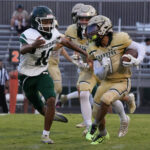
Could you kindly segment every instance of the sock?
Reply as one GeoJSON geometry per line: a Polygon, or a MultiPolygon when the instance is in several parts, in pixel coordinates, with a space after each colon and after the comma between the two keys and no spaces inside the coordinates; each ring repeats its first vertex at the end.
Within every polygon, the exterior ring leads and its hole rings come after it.
{"type": "Polygon", "coordinates": [[[69,93],[67,96],[67,99],[79,98],[79,94],[78,91],[74,91],[76,92],[69,93]]]}
{"type": "Polygon", "coordinates": [[[88,91],[81,91],[80,94],[80,103],[81,111],[84,121],[85,124],[88,129],[89,127],[92,123],[92,119],[91,121],[92,115],[92,110],[91,105],[89,101],[90,92],[88,91]]]}
{"type": "Polygon", "coordinates": [[[116,101],[112,103],[112,107],[117,114],[119,115],[120,119],[120,121],[126,121],[127,117],[126,116],[122,102],[120,100],[116,100],[116,101]]]}
{"type": "Polygon", "coordinates": [[[56,93],[56,95],[55,106],[57,104],[59,96],[59,93],[56,93]]]}
{"type": "Polygon", "coordinates": [[[43,130],[43,135],[45,135],[49,136],[50,132],[50,131],[43,130]]]}
{"type": "Polygon", "coordinates": [[[91,93],[89,98],[91,106],[93,106],[93,101],[94,103],[93,98],[92,94],[91,93]]]}

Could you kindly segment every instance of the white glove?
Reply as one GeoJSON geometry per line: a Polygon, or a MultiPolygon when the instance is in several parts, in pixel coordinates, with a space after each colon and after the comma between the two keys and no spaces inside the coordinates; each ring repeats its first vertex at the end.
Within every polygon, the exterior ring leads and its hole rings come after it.
{"type": "Polygon", "coordinates": [[[112,73],[112,70],[111,61],[109,57],[104,57],[102,60],[102,65],[104,68],[106,72],[108,72],[112,73]]]}
{"type": "Polygon", "coordinates": [[[109,70],[108,69],[110,68],[105,66],[107,66],[106,63],[104,68],[103,64],[102,66],[98,60],[97,60],[95,61],[94,61],[93,65],[94,65],[93,69],[94,67],[94,73],[100,80],[104,80],[107,76],[107,74],[109,70]]]}
{"type": "Polygon", "coordinates": [[[73,60],[72,58],[72,63],[76,65],[78,68],[79,62],[78,60],[73,60]]]}
{"type": "Polygon", "coordinates": [[[72,63],[76,65],[78,67],[80,68],[78,69],[85,70],[89,69],[89,65],[86,63],[85,63],[81,60],[76,60],[72,59],[72,63]]]}
{"type": "Polygon", "coordinates": [[[130,59],[132,61],[128,62],[122,61],[124,62],[122,62],[124,67],[131,67],[135,65],[136,66],[138,66],[140,62],[139,61],[139,60],[134,57],[133,56],[129,54],[126,54],[121,57],[126,57],[130,59]]]}
{"type": "Polygon", "coordinates": [[[78,55],[75,54],[71,56],[72,61],[73,65],[74,63],[77,67],[79,64],[80,59],[78,55]]]}
{"type": "Polygon", "coordinates": [[[77,66],[82,70],[88,70],[89,69],[89,65],[88,64],[83,62],[84,61],[80,61],[79,65],[77,66]]]}
{"type": "Polygon", "coordinates": [[[80,56],[76,54],[74,54],[70,57],[74,60],[79,60],[80,58],[80,56]]]}
{"type": "Polygon", "coordinates": [[[102,61],[102,65],[103,67],[107,67],[111,65],[110,64],[111,62],[109,57],[103,57],[102,61]]]}

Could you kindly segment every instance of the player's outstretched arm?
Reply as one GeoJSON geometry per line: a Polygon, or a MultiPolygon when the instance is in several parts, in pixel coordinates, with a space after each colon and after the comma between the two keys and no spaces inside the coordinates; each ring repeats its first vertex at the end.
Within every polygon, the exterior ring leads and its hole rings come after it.
{"type": "Polygon", "coordinates": [[[63,47],[61,53],[68,61],[72,62],[72,60],[70,56],[69,56],[67,52],[63,47]]]}
{"type": "Polygon", "coordinates": [[[62,37],[60,41],[61,44],[71,49],[84,55],[87,57],[88,57],[88,56],[87,52],[83,50],[80,48],[79,47],[79,46],[75,44],[71,41],[68,39],[64,37],[62,37]]]}
{"type": "Polygon", "coordinates": [[[20,49],[20,53],[23,54],[29,53],[33,53],[33,50],[34,52],[36,48],[38,48],[42,47],[43,44],[45,44],[45,40],[41,39],[41,36],[40,36],[35,40],[36,41],[31,44],[29,44],[23,45],[20,49]]]}

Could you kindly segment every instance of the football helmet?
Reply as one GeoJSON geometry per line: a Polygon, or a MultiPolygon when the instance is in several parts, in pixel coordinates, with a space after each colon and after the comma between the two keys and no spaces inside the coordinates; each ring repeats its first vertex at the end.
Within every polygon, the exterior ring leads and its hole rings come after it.
{"type": "Polygon", "coordinates": [[[73,23],[76,23],[77,21],[77,13],[80,8],[85,4],[82,3],[78,3],[74,5],[72,9],[71,18],[72,16],[73,23]]]}
{"type": "Polygon", "coordinates": [[[90,5],[83,5],[79,10],[77,13],[77,25],[78,35],[81,39],[85,38],[86,28],[88,24],[88,22],[93,16],[97,15],[96,9],[92,6],[90,5]]]}
{"type": "Polygon", "coordinates": [[[90,40],[94,41],[98,39],[98,38],[102,38],[101,39],[105,36],[103,35],[108,35],[108,33],[112,33],[113,32],[112,25],[112,24],[109,18],[106,17],[101,15],[97,15],[99,16],[96,16],[90,19],[88,23],[87,30],[87,36],[90,40]]]}
{"type": "Polygon", "coordinates": [[[44,33],[48,33],[48,34],[52,32],[50,31],[54,28],[55,24],[54,26],[54,21],[55,17],[54,16],[52,10],[45,6],[36,6],[38,7],[34,7],[32,12],[31,15],[31,27],[39,31],[40,32],[44,33]]]}

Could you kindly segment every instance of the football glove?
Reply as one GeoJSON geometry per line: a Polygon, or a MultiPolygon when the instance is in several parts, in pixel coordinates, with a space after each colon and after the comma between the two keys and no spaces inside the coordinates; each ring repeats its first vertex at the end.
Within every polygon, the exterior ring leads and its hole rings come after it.
{"type": "Polygon", "coordinates": [[[102,60],[102,65],[104,68],[106,72],[108,72],[112,73],[112,70],[111,61],[109,57],[104,57],[102,60]]]}
{"type": "Polygon", "coordinates": [[[122,61],[124,62],[122,62],[124,67],[131,67],[135,65],[136,66],[138,66],[140,62],[139,61],[138,59],[129,54],[126,54],[121,57],[126,57],[130,59],[132,61],[128,62],[122,61]]]}
{"type": "Polygon", "coordinates": [[[82,60],[80,61],[78,66],[80,70],[88,70],[89,68],[89,66],[86,62],[85,64],[82,60]]]}
{"type": "Polygon", "coordinates": [[[109,67],[107,67],[107,65],[104,66],[100,64],[101,63],[97,60],[95,61],[94,62],[94,73],[100,80],[104,80],[107,76],[108,70],[109,72],[109,67]]]}
{"type": "Polygon", "coordinates": [[[81,58],[82,57],[76,54],[74,54],[71,56],[72,60],[80,60],[81,58]]]}
{"type": "Polygon", "coordinates": [[[80,56],[73,55],[72,58],[72,63],[76,65],[79,69],[84,70],[89,69],[89,65],[86,63],[84,63],[80,56]]]}

